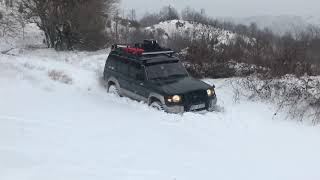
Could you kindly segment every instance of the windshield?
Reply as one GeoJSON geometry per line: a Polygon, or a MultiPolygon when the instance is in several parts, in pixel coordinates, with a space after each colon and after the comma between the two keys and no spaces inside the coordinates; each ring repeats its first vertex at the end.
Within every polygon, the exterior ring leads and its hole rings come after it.
{"type": "Polygon", "coordinates": [[[147,66],[146,69],[147,75],[149,80],[166,79],[171,79],[187,77],[188,75],[188,74],[182,63],[178,62],[175,63],[159,64],[158,64],[147,66]]]}

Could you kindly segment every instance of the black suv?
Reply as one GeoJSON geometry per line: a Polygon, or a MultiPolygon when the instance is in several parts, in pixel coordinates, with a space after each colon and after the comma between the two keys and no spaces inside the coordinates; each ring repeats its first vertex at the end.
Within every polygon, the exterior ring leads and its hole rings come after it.
{"type": "Polygon", "coordinates": [[[124,45],[113,45],[112,50],[106,62],[104,73],[104,79],[108,92],[121,96],[125,96],[140,101],[144,101],[151,107],[171,113],[180,113],[188,111],[199,111],[204,110],[213,111],[217,102],[214,86],[211,86],[199,80],[190,77],[184,66],[177,57],[174,57],[174,52],[169,49],[161,48],[156,41],[150,40],[146,40],[141,44],[135,44],[134,46],[124,45]]]}

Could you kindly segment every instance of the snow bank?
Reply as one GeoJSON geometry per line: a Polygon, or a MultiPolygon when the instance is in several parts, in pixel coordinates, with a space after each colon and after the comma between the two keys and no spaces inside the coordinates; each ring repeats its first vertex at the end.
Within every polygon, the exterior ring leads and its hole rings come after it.
{"type": "Polygon", "coordinates": [[[118,98],[106,93],[100,81],[107,52],[103,51],[93,53],[81,52],[56,52],[52,50],[13,50],[10,55],[0,55],[0,180],[19,180],[23,179],[38,180],[68,180],[72,179],[83,180],[108,179],[153,180],[174,179],[193,180],[197,179],[250,180],[284,180],[319,179],[318,167],[320,146],[319,140],[320,136],[319,127],[311,127],[284,121],[285,113],[274,118],[275,107],[265,103],[244,101],[239,103],[233,103],[233,90],[230,83],[235,79],[205,80],[216,84],[220,107],[225,107],[223,112],[200,114],[187,113],[183,115],[175,115],[163,113],[150,109],[146,105],[124,98],[118,98]],[[67,84],[51,79],[47,73],[52,70],[61,71],[72,79],[72,84],[67,84]]]}

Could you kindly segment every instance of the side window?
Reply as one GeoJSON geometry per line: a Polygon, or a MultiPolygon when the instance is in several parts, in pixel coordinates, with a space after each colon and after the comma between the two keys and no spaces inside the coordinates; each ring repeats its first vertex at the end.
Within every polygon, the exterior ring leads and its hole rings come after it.
{"type": "Polygon", "coordinates": [[[129,61],[127,59],[120,57],[122,58],[117,59],[118,67],[117,65],[118,70],[117,68],[118,72],[119,72],[124,75],[128,76],[128,72],[129,68],[128,65],[129,67],[129,61]]]}
{"type": "Polygon", "coordinates": [[[143,80],[144,78],[144,70],[141,64],[135,62],[131,62],[129,68],[129,77],[136,80],[143,80]]]}
{"type": "Polygon", "coordinates": [[[110,55],[108,58],[106,63],[106,67],[104,68],[115,71],[117,68],[117,64],[114,56],[110,55]]]}

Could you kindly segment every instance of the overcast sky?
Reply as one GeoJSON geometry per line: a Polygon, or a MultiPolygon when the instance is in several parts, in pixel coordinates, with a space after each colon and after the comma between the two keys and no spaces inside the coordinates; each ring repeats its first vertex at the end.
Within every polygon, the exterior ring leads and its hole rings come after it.
{"type": "Polygon", "coordinates": [[[126,11],[133,8],[137,10],[137,14],[141,15],[148,11],[149,12],[153,12],[158,10],[162,6],[167,5],[171,5],[175,7],[179,10],[187,6],[197,9],[205,8],[207,14],[214,17],[244,17],[262,15],[290,15],[309,16],[313,16],[320,17],[320,0],[122,0],[121,5],[126,11]]]}

